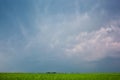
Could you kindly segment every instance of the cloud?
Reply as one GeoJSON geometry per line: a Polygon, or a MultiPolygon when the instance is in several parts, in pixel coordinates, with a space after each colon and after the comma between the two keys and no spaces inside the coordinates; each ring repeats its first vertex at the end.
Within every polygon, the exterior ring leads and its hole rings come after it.
{"type": "Polygon", "coordinates": [[[107,57],[120,57],[120,54],[117,52],[120,52],[120,41],[119,37],[120,33],[120,29],[119,24],[120,26],[120,21],[113,21],[111,22],[107,25],[103,27],[102,27],[98,30],[90,32],[80,32],[74,39],[75,44],[73,44],[66,49],[66,53],[67,53],[72,56],[76,55],[80,57],[78,58],[80,58],[86,61],[93,61],[100,60],[107,57]]]}
{"type": "Polygon", "coordinates": [[[11,47],[11,44],[9,40],[5,42],[6,41],[1,41],[0,39],[0,71],[11,71],[9,70],[12,64],[13,63],[11,63],[13,58],[16,56],[15,53],[15,49],[12,45],[11,47]],[[8,66],[9,64],[9,68],[8,66]]]}
{"type": "MultiPolygon", "coordinates": [[[[109,16],[106,12],[106,10],[101,8],[101,4],[97,1],[96,3],[94,0],[86,2],[87,1],[81,0],[72,1],[74,0],[68,0],[64,2],[64,0],[58,1],[54,1],[50,0],[49,2],[44,0],[39,0],[41,1],[30,1],[30,5],[28,2],[28,5],[24,4],[24,8],[19,5],[13,5],[18,8],[12,11],[14,12],[12,13],[16,14],[13,18],[13,14],[10,14],[10,20],[9,18],[7,23],[6,19],[1,21],[5,21],[5,27],[3,24],[4,29],[0,28],[1,32],[2,37],[0,43],[0,71],[45,71],[49,70],[72,71],[77,71],[81,69],[88,71],[84,68],[91,67],[94,71],[94,68],[96,64],[91,64],[92,60],[93,61],[100,60],[107,57],[118,57],[119,59],[120,45],[120,41],[119,37],[120,33],[119,24],[120,21],[114,21],[109,23],[111,24],[101,27],[101,25],[103,25],[107,22],[112,18],[108,18],[109,16]],[[9,34],[8,31],[13,33],[8,36],[8,35],[5,34],[9,34]],[[17,10],[22,10],[22,14],[17,10]],[[87,61],[91,61],[91,62],[85,62],[87,61]],[[7,32],[6,30],[7,28],[8,30],[7,32]]],[[[6,9],[2,9],[6,11],[8,10],[6,9]]],[[[12,12],[11,10],[10,12],[6,12],[8,13],[12,12]]]]}

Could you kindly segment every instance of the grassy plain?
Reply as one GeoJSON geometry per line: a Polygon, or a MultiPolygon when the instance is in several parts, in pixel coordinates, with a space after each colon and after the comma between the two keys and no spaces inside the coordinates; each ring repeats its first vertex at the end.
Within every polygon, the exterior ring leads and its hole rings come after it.
{"type": "Polygon", "coordinates": [[[86,74],[88,73],[84,74],[75,74],[69,73],[71,74],[67,73],[58,73],[54,74],[42,73],[0,73],[0,80],[120,80],[120,73],[90,73],[86,74]]]}

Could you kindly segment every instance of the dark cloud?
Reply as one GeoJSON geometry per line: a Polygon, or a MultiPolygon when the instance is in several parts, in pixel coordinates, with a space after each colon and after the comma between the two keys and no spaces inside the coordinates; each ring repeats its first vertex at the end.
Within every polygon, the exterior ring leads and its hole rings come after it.
{"type": "Polygon", "coordinates": [[[118,0],[108,0],[110,1],[106,0],[102,0],[101,2],[101,6],[104,10],[105,8],[105,12],[106,10],[108,14],[112,16],[117,16],[115,15],[119,16],[120,10],[120,4],[119,6],[120,1],[118,0]]]}

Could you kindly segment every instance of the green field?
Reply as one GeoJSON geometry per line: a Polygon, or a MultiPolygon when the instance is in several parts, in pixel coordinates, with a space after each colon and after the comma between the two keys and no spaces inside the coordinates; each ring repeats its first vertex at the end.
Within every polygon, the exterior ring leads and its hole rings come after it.
{"type": "Polygon", "coordinates": [[[120,74],[118,73],[93,73],[89,74],[91,73],[87,74],[63,74],[65,73],[57,74],[59,73],[55,74],[51,74],[43,73],[44,74],[38,73],[0,73],[0,80],[120,80],[120,74]]]}

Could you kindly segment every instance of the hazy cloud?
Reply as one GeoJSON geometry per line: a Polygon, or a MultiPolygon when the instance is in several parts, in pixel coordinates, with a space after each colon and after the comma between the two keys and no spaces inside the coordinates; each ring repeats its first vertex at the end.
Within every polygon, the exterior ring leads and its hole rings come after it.
{"type": "Polygon", "coordinates": [[[66,52],[68,52],[68,54],[73,54],[70,56],[72,56],[76,55],[85,60],[89,61],[93,61],[100,60],[107,57],[120,57],[120,54],[117,52],[120,52],[120,41],[119,37],[120,33],[120,29],[119,24],[120,26],[120,21],[113,21],[111,22],[107,25],[103,27],[102,26],[99,30],[90,32],[81,32],[76,36],[74,40],[76,43],[70,46],[70,48],[66,49],[66,52]]]}
{"type": "Polygon", "coordinates": [[[119,36],[120,34],[120,30],[119,3],[114,0],[109,0],[113,2],[98,0],[44,0],[19,0],[21,1],[13,0],[12,1],[6,0],[0,0],[0,56],[0,71],[65,71],[69,72],[71,71],[75,72],[79,71],[95,71],[95,68],[98,68],[98,71],[104,71],[105,66],[109,65],[113,71],[118,69],[119,64],[120,52],[120,40],[119,36]],[[113,62],[116,66],[111,66],[111,64],[107,64],[107,60],[109,62],[113,62]],[[118,4],[115,6],[116,2],[118,4]],[[101,65],[106,63],[106,65],[101,65]],[[117,67],[117,69],[113,68],[117,67]],[[101,62],[101,64],[98,63],[101,62]]]}

